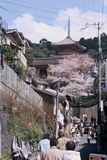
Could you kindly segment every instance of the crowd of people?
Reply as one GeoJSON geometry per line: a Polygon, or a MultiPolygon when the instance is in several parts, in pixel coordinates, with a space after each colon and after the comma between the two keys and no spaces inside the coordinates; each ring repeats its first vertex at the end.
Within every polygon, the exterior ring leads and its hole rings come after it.
{"type": "MultiPolygon", "coordinates": [[[[37,149],[39,153],[40,157],[36,160],[81,160],[80,153],[75,151],[75,147],[79,145],[80,141],[80,139],[86,131],[87,137],[86,136],[87,142],[88,146],[89,145],[91,140],[95,140],[94,132],[95,133],[96,133],[94,125],[92,128],[85,128],[87,123],[83,123],[81,120],[81,123],[77,124],[76,129],[72,128],[70,134],[70,138],[68,138],[66,132],[65,134],[64,130],[59,130],[58,137],[59,138],[52,137],[51,139],[49,135],[50,134],[45,134],[42,140],[38,143],[38,147],[37,149]]],[[[87,125],[95,124],[92,122],[94,121],[91,117],[91,123],[87,125]]]]}
{"type": "Polygon", "coordinates": [[[49,134],[45,134],[43,138],[38,144],[37,150],[38,150],[40,156],[39,156],[37,160],[81,160],[80,153],[75,151],[76,143],[66,136],[66,134],[63,130],[59,130],[58,137],[59,138],[51,137],[50,138],[49,134]]]}

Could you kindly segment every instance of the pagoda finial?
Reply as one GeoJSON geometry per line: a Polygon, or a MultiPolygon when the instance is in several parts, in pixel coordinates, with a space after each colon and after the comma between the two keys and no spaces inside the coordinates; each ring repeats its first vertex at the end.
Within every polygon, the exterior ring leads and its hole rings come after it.
{"type": "Polygon", "coordinates": [[[70,38],[70,15],[68,18],[68,34],[67,38],[70,38]]]}

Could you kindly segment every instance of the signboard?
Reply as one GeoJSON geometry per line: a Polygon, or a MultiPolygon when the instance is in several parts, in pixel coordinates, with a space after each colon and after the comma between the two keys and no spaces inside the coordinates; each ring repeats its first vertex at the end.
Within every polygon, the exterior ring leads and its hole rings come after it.
{"type": "Polygon", "coordinates": [[[52,122],[56,122],[56,119],[54,118],[53,117],[52,122]]]}
{"type": "Polygon", "coordinates": [[[89,160],[107,160],[107,155],[101,154],[92,154],[92,152],[89,156],[89,160]]]}

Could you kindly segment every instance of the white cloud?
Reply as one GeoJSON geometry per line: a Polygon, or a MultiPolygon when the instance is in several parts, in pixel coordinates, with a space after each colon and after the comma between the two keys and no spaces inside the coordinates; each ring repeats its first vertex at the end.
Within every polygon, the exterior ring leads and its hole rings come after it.
{"type": "MultiPolygon", "coordinates": [[[[23,16],[17,18],[9,28],[15,28],[19,31],[23,32],[24,36],[30,40],[35,43],[39,43],[39,42],[42,38],[46,38],[49,41],[53,42],[57,42],[65,38],[67,38],[66,37],[68,33],[68,26],[67,22],[68,20],[68,16],[70,16],[70,32],[71,38],[75,41],[79,41],[81,37],[88,38],[92,38],[98,36],[98,29],[93,25],[95,21],[98,25],[98,22],[102,21],[102,13],[97,12],[95,13],[89,11],[85,13],[80,10],[77,8],[72,8],[74,9],[68,8],[68,9],[64,11],[64,10],[59,11],[58,15],[54,21],[54,25],[49,25],[42,22],[41,23],[36,21],[36,19],[30,13],[26,13],[22,15],[23,16]],[[80,30],[85,27],[86,27],[84,30],[80,30]],[[87,22],[88,23],[87,28],[86,26],[87,22]]],[[[100,31],[101,33],[103,32],[107,33],[107,20],[106,15],[103,15],[103,18],[104,26],[101,26],[101,29],[104,29],[100,31]]],[[[97,28],[97,25],[96,26],[97,28]]]]}
{"type": "Polygon", "coordinates": [[[10,28],[14,28],[18,30],[19,31],[23,32],[24,36],[33,42],[39,43],[39,41],[43,38],[45,38],[50,41],[54,41],[62,39],[66,36],[66,29],[65,29],[61,26],[60,25],[54,26],[48,25],[44,23],[38,23],[30,13],[26,13],[24,14],[20,17],[16,18],[11,26],[8,27],[10,28]]]}
{"type": "Polygon", "coordinates": [[[107,6],[107,0],[104,0],[104,4],[106,8],[107,6]]]}

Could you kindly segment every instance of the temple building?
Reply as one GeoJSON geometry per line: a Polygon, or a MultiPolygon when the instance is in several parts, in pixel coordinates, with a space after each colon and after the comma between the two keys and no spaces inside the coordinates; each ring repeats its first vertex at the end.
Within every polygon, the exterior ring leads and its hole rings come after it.
{"type": "Polygon", "coordinates": [[[33,65],[36,69],[38,72],[38,76],[42,78],[43,77],[47,77],[47,68],[48,68],[50,64],[57,64],[60,62],[57,60],[62,59],[65,57],[66,54],[67,56],[70,55],[77,54],[78,52],[83,51],[86,49],[84,46],[82,46],[78,43],[72,40],[70,36],[70,18],[68,18],[68,36],[64,39],[58,42],[54,43],[52,43],[52,44],[56,50],[57,50],[59,55],[54,55],[50,57],[44,58],[37,58],[33,61],[33,65]]]}
{"type": "Polygon", "coordinates": [[[55,47],[58,52],[58,54],[63,55],[69,55],[74,54],[78,52],[83,51],[86,49],[85,47],[80,45],[80,44],[75,41],[74,42],[70,36],[70,18],[68,18],[68,36],[64,39],[58,42],[52,44],[54,47],[54,49],[55,47]]]}

